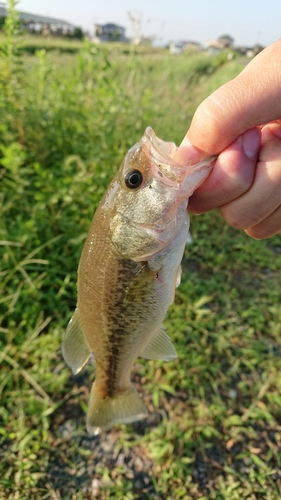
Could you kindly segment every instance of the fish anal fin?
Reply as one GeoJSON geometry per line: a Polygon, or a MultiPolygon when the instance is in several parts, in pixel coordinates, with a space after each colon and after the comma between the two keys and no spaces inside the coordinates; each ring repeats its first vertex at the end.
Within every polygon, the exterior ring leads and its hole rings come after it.
{"type": "Polygon", "coordinates": [[[147,359],[156,360],[170,361],[178,357],[175,349],[168,335],[167,335],[163,326],[161,326],[159,330],[155,333],[149,343],[141,354],[141,356],[147,359]]]}
{"type": "Polygon", "coordinates": [[[147,411],[136,390],[132,385],[127,390],[118,392],[114,397],[101,397],[96,389],[96,384],[94,383],[91,390],[89,405],[87,416],[87,430],[90,435],[97,435],[109,429],[116,423],[131,423],[142,419],[147,416],[147,411]]]}
{"type": "Polygon", "coordinates": [[[79,373],[83,367],[88,361],[91,354],[91,351],[85,335],[82,328],[80,321],[78,310],[76,309],[68,325],[63,339],[62,348],[62,353],[65,360],[72,370],[74,374],[79,373]]]}

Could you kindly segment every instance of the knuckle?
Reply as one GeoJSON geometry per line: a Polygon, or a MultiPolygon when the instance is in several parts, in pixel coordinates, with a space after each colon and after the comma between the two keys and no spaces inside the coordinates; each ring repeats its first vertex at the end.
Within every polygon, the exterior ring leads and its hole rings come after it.
{"type": "Polygon", "coordinates": [[[248,172],[245,170],[246,171],[237,176],[229,178],[229,189],[233,196],[233,193],[237,194],[237,193],[241,196],[249,190],[251,186],[253,181],[252,176],[248,175],[248,172]]]}
{"type": "Polygon", "coordinates": [[[233,209],[229,206],[225,206],[227,207],[222,207],[219,209],[222,216],[227,223],[228,224],[236,229],[240,229],[244,230],[254,225],[254,220],[248,216],[243,213],[239,213],[237,210],[233,209]]]}

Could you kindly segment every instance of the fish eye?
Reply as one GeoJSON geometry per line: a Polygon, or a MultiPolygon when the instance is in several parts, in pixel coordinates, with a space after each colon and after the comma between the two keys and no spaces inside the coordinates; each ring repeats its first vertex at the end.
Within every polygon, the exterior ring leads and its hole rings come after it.
{"type": "Polygon", "coordinates": [[[135,189],[137,188],[142,184],[143,180],[143,175],[139,170],[135,169],[126,174],[125,178],[125,182],[126,186],[130,189],[135,189]]]}

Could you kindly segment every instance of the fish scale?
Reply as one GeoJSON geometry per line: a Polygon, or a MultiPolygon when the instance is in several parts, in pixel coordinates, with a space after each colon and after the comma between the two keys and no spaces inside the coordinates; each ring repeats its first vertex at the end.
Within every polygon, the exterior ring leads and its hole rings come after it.
{"type": "Polygon", "coordinates": [[[177,146],[158,139],[149,126],[140,141],[129,150],[117,174],[110,184],[95,213],[79,263],[77,288],[78,292],[77,307],[65,333],[62,347],[64,358],[75,374],[80,371],[93,352],[96,364],[96,377],[92,386],[87,416],[87,428],[90,434],[96,434],[108,429],[116,422],[127,423],[142,419],[147,415],[147,411],[131,381],[131,374],[135,360],[140,357],[170,361],[178,356],[162,324],[168,308],[174,299],[175,288],[180,282],[181,269],[180,265],[189,229],[189,219],[187,211],[188,198],[211,171],[213,158],[189,167],[183,166],[172,160],[177,146]]]}

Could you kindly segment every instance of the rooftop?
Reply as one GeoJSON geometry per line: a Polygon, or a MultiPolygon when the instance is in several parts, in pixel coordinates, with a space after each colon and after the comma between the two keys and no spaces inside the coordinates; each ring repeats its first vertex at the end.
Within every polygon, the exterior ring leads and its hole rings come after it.
{"type": "MultiPolygon", "coordinates": [[[[62,25],[72,27],[74,28],[75,26],[68,22],[64,20],[39,15],[25,12],[18,11],[20,12],[19,19],[25,21],[31,21],[40,23],[53,24],[62,25]]],[[[1,1],[0,3],[0,17],[5,17],[7,16],[7,12],[5,7],[3,3],[1,1]]]]}

